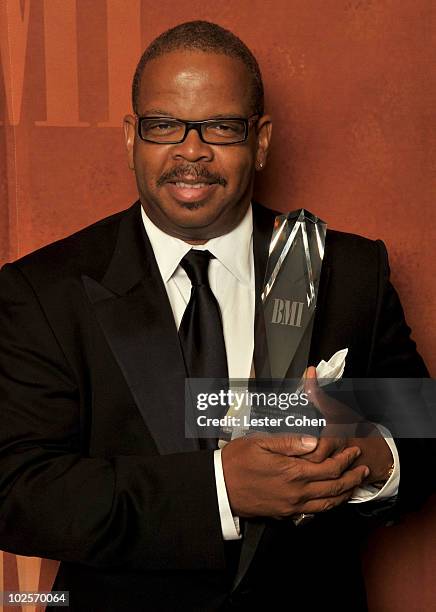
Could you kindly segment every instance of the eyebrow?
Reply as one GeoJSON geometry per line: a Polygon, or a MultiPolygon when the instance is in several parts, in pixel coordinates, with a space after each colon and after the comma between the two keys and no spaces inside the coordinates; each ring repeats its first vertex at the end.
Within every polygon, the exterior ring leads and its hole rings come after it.
{"type": "Polygon", "coordinates": [[[153,115],[167,117],[172,117],[173,115],[165,110],[153,108],[145,111],[146,112],[139,114],[142,116],[148,116],[153,115]]]}
{"type": "MultiPolygon", "coordinates": [[[[177,119],[182,119],[179,117],[177,117],[173,114],[167,111],[160,109],[152,108],[154,109],[148,109],[143,113],[140,114],[140,116],[148,116],[165,117],[177,119]]],[[[239,119],[245,117],[241,114],[235,113],[221,113],[210,116],[206,119],[238,118],[239,119]]]]}

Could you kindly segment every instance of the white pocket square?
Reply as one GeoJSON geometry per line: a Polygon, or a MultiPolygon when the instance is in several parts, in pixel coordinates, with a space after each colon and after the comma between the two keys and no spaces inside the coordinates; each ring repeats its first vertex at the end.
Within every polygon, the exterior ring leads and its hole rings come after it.
{"type": "Polygon", "coordinates": [[[323,386],[342,377],[344,371],[346,359],[348,352],[348,348],[345,348],[336,352],[327,363],[325,360],[321,360],[316,369],[317,378],[320,386],[323,386]]]}

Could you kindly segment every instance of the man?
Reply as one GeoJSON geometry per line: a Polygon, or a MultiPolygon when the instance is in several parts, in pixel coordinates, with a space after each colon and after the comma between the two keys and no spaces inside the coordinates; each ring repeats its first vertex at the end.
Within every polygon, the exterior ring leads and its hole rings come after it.
{"type": "MultiPolygon", "coordinates": [[[[221,451],[184,436],[184,383],[186,375],[248,377],[256,346],[253,332],[274,214],[251,201],[255,170],[265,167],[271,135],[271,118],[263,110],[263,89],[257,62],[244,44],[231,33],[207,22],[191,22],[164,33],[149,46],[138,65],[133,84],[133,114],[124,119],[129,165],[135,172],[140,199],[134,206],[3,268],[0,281],[2,426],[0,437],[0,548],[21,554],[59,559],[62,563],[53,589],[69,591],[72,610],[215,610],[278,607],[284,600],[290,609],[313,609],[325,602],[343,610],[366,609],[357,544],[369,516],[388,500],[406,508],[426,496],[426,485],[419,469],[426,452],[423,442],[405,446],[377,435],[367,438],[250,437],[232,441],[221,451]],[[315,514],[311,522],[295,526],[307,514],[315,514]]],[[[310,359],[311,366],[348,346],[345,376],[423,376],[427,371],[409,336],[399,301],[388,280],[388,266],[383,244],[329,231],[310,359]]],[[[320,400],[313,367],[309,371],[312,392],[320,400]]]]}

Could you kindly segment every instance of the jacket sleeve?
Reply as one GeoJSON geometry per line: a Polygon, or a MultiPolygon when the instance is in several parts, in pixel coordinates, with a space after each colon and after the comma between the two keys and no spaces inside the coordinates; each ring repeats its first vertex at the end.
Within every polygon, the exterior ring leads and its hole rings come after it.
{"type": "Polygon", "coordinates": [[[4,267],[0,273],[0,549],[23,555],[37,556],[85,564],[99,568],[120,566],[126,569],[197,569],[220,568],[224,566],[223,546],[216,492],[212,450],[162,456],[117,456],[107,459],[84,456],[80,449],[80,407],[84,402],[73,373],[29,283],[16,266],[12,264],[4,267]]]}
{"type": "Polygon", "coordinates": [[[410,338],[411,330],[406,322],[402,306],[397,292],[390,281],[390,270],[386,248],[382,241],[377,241],[379,255],[378,290],[379,296],[373,336],[369,376],[377,377],[408,378],[420,378],[430,376],[423,360],[417,351],[415,342],[410,338]]]}
{"type": "MultiPolygon", "coordinates": [[[[397,380],[394,384],[396,397],[402,404],[402,408],[411,413],[409,421],[411,433],[420,413],[421,424],[427,418],[434,421],[432,415],[424,414],[427,409],[413,388],[414,383],[411,379],[420,379],[428,377],[428,371],[423,360],[417,351],[415,342],[410,337],[411,330],[407,324],[398,294],[390,282],[390,272],[386,248],[381,241],[377,241],[379,256],[379,283],[378,288],[379,296],[372,342],[372,351],[368,373],[368,377],[391,379],[409,379],[409,382],[397,380]],[[404,387],[403,392],[398,391],[404,387]]],[[[436,466],[434,438],[406,437],[404,427],[401,437],[394,436],[400,459],[400,483],[397,499],[377,502],[369,502],[358,509],[360,513],[378,515],[390,521],[395,520],[405,511],[420,509],[426,498],[435,490],[433,474],[436,466]]],[[[384,384],[383,389],[388,389],[390,385],[384,384]]],[[[421,383],[417,380],[417,389],[421,383]]],[[[395,412],[393,418],[395,423],[395,412]]],[[[422,425],[420,430],[422,436],[422,425]]]]}

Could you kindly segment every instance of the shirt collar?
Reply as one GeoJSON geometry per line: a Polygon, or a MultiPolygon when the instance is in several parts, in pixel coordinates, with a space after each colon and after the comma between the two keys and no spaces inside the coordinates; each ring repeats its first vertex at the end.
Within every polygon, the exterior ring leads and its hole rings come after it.
{"type": "Polygon", "coordinates": [[[250,205],[245,216],[236,228],[226,234],[209,240],[203,245],[193,246],[182,240],[169,235],[164,232],[153,223],[141,206],[141,212],[143,223],[151,244],[162,278],[165,283],[172,277],[181,260],[188,252],[192,248],[203,250],[208,250],[242,283],[247,284],[251,283],[251,275],[250,254],[252,239],[253,226],[252,209],[250,205]]]}

